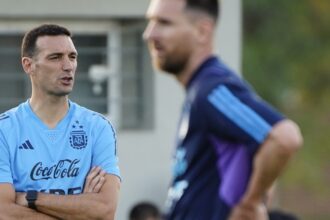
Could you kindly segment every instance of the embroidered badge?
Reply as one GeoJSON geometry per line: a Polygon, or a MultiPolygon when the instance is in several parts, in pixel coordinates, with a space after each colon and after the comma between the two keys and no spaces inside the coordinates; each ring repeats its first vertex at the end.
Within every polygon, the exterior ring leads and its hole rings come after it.
{"type": "Polygon", "coordinates": [[[81,125],[79,125],[79,121],[75,121],[74,125],[72,125],[72,127],[74,130],[70,132],[70,143],[71,147],[75,148],[76,149],[82,149],[86,147],[88,142],[88,139],[86,133],[83,129],[83,126],[81,125]]]}

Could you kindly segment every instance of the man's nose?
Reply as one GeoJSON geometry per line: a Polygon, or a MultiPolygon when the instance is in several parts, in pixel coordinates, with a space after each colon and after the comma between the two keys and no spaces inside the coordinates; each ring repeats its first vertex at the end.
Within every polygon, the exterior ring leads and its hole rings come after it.
{"type": "Polygon", "coordinates": [[[63,59],[63,70],[70,71],[72,71],[74,68],[76,64],[76,60],[74,59],[75,60],[68,58],[70,57],[67,57],[63,59]]]}
{"type": "Polygon", "coordinates": [[[143,40],[147,41],[151,39],[154,39],[156,36],[156,25],[154,23],[150,22],[149,22],[143,33],[143,40]]]}

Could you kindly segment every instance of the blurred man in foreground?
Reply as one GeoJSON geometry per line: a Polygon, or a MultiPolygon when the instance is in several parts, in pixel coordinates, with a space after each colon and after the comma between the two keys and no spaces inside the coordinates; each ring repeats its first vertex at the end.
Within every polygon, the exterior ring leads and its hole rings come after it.
{"type": "Polygon", "coordinates": [[[252,90],[248,84],[234,73],[219,59],[213,55],[213,42],[218,14],[218,0],[151,0],[146,16],[149,22],[144,33],[144,38],[148,44],[153,63],[156,68],[173,75],[186,90],[186,96],[178,129],[174,162],[173,181],[168,193],[167,208],[167,219],[176,220],[240,220],[262,220],[267,219],[267,212],[263,202],[267,191],[275,180],[281,173],[293,155],[302,144],[302,139],[299,129],[295,123],[285,117],[265,102],[252,90]]]}

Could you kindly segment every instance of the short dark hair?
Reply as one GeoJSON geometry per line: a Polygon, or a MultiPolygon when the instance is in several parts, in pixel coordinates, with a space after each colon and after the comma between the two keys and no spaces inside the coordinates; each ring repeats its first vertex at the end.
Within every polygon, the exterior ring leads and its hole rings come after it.
{"type": "Polygon", "coordinates": [[[141,202],[137,204],[136,204],[131,210],[129,214],[129,219],[132,220],[144,220],[148,218],[149,217],[153,217],[157,218],[161,217],[160,211],[159,210],[156,205],[153,204],[149,202],[141,202]]]}
{"type": "Polygon", "coordinates": [[[39,36],[52,36],[65,35],[71,37],[72,37],[72,35],[70,31],[66,28],[55,24],[43,24],[27,32],[24,36],[22,41],[21,54],[22,57],[32,57],[35,55],[36,51],[36,42],[39,36]]]}
{"type": "Polygon", "coordinates": [[[218,0],[186,0],[186,8],[189,9],[197,10],[205,13],[212,17],[215,22],[216,22],[219,16],[219,9],[220,3],[219,5],[218,0]]]}

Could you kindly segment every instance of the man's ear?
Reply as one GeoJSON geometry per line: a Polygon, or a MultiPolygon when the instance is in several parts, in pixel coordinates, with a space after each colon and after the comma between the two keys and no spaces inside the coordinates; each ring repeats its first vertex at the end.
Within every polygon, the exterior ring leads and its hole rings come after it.
{"type": "Polygon", "coordinates": [[[22,57],[21,62],[22,62],[22,66],[26,74],[30,75],[32,71],[32,58],[28,57],[22,57]]]}
{"type": "Polygon", "coordinates": [[[200,43],[204,44],[209,42],[212,37],[214,30],[214,22],[209,19],[202,19],[198,21],[198,39],[200,43]]]}

